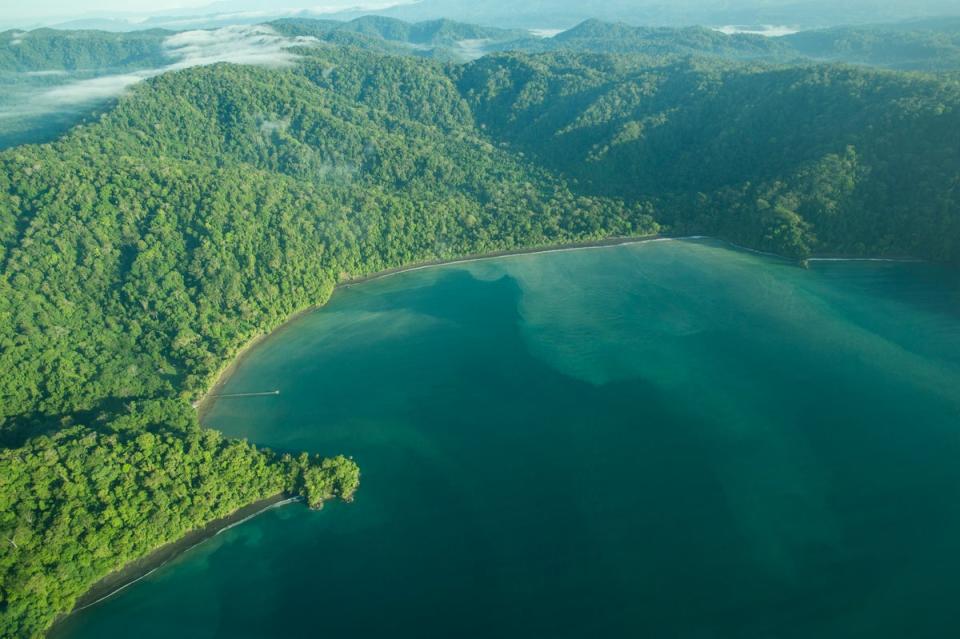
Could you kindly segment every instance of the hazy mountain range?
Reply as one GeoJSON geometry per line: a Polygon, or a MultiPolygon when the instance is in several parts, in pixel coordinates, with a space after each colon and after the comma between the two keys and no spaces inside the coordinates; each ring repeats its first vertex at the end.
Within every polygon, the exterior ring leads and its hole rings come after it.
{"type": "Polygon", "coordinates": [[[200,7],[148,12],[78,14],[19,20],[0,17],[0,27],[32,28],[42,26],[66,28],[93,28],[119,31],[157,27],[173,29],[206,28],[235,24],[249,24],[282,17],[324,17],[343,21],[372,13],[412,21],[446,18],[490,26],[536,29],[564,29],[590,18],[634,24],[667,26],[696,25],[756,28],[760,26],[787,27],[791,30],[863,23],[887,22],[942,15],[960,15],[960,5],[954,0],[852,0],[840,3],[822,0],[608,0],[601,3],[586,3],[569,0],[532,0],[521,3],[505,0],[412,0],[332,0],[321,5],[299,3],[295,0],[223,0],[200,7]]]}

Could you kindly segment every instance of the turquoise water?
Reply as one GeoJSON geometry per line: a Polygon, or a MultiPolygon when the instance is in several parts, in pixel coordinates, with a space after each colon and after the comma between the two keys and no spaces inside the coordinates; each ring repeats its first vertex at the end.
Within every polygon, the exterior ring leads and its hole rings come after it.
{"type": "Polygon", "coordinates": [[[926,264],[816,263],[808,270],[707,242],[656,242],[638,245],[515,257],[415,271],[338,291],[329,305],[272,336],[240,366],[225,393],[282,390],[280,396],[221,400],[207,416],[206,424],[274,448],[354,455],[363,469],[362,485],[354,505],[332,504],[318,514],[296,505],[271,511],[217,536],[109,600],[75,616],[58,634],[71,638],[412,637],[915,638],[960,636],[960,287],[954,274],[926,264]]]}

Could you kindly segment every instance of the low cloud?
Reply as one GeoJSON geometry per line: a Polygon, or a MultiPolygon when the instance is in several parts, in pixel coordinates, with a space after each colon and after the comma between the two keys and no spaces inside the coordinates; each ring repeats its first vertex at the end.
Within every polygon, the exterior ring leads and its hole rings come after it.
{"type": "Polygon", "coordinates": [[[767,25],[749,26],[727,25],[715,28],[715,30],[728,35],[744,34],[753,35],[759,35],[769,37],[781,37],[798,33],[798,29],[782,25],[767,25]]]}
{"type": "Polygon", "coordinates": [[[291,38],[279,35],[270,27],[259,26],[233,26],[212,30],[185,31],[168,37],[163,44],[168,55],[177,61],[162,70],[174,70],[223,62],[242,64],[279,67],[292,65],[297,57],[290,49],[294,47],[315,45],[318,41],[314,38],[304,37],[291,38]]]}
{"type": "MultiPolygon", "coordinates": [[[[299,37],[293,38],[281,36],[269,27],[257,25],[253,26],[233,26],[212,30],[187,31],[175,34],[164,40],[163,47],[171,63],[162,67],[68,82],[55,87],[22,93],[0,108],[0,118],[38,116],[56,113],[80,112],[118,96],[135,84],[165,72],[224,62],[277,68],[292,65],[298,56],[290,49],[295,47],[317,45],[318,41],[312,38],[299,37]]],[[[34,71],[24,75],[60,75],[62,71],[34,71]]]]}
{"type": "Polygon", "coordinates": [[[46,91],[38,97],[38,101],[48,104],[52,106],[83,103],[107,99],[117,95],[130,86],[139,82],[148,77],[151,72],[140,72],[136,73],[113,75],[74,82],[50,89],[46,91]]]}
{"type": "Polygon", "coordinates": [[[455,51],[463,58],[469,61],[482,57],[486,52],[486,47],[493,41],[489,39],[468,39],[461,40],[456,43],[455,51]]]}
{"type": "Polygon", "coordinates": [[[286,131],[290,123],[290,119],[283,119],[265,120],[260,125],[260,130],[262,134],[269,136],[276,132],[281,132],[286,131]]]}
{"type": "Polygon", "coordinates": [[[105,76],[98,78],[76,81],[40,91],[23,92],[16,96],[0,110],[0,119],[19,118],[77,111],[120,95],[127,88],[155,74],[149,71],[135,73],[105,76]]]}
{"type": "Polygon", "coordinates": [[[533,36],[541,38],[551,38],[565,31],[564,29],[544,28],[537,29],[527,29],[533,36]]]}
{"type": "Polygon", "coordinates": [[[68,71],[58,70],[45,70],[43,71],[34,71],[24,72],[24,75],[28,77],[36,77],[57,76],[61,76],[68,75],[68,71]]]}

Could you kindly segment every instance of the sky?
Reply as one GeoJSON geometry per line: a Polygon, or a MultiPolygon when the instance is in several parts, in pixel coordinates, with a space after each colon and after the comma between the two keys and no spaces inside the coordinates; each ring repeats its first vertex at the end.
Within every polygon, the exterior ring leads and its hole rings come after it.
{"type": "MultiPolygon", "coordinates": [[[[215,0],[31,0],[27,2],[21,2],[17,0],[0,0],[0,13],[6,19],[13,20],[59,16],[77,16],[87,14],[153,14],[164,11],[179,9],[193,10],[199,7],[212,6],[212,12],[217,10],[215,0]]],[[[361,0],[277,0],[273,2],[251,2],[250,5],[273,6],[278,9],[295,8],[315,8],[322,11],[326,11],[350,8],[365,3],[361,0]]],[[[242,6],[245,2],[230,2],[231,7],[242,6]]]]}
{"type": "Polygon", "coordinates": [[[189,8],[210,4],[210,0],[86,0],[79,2],[72,0],[32,0],[28,2],[18,2],[14,0],[1,0],[0,4],[4,5],[2,11],[7,18],[18,19],[39,17],[73,15],[91,12],[100,12],[111,13],[144,11],[145,13],[185,7],[189,8]]]}

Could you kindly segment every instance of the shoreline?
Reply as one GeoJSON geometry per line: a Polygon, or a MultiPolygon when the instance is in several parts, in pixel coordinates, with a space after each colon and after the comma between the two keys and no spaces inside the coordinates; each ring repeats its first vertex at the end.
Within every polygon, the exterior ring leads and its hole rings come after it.
{"type": "Polygon", "coordinates": [[[472,254],[456,258],[432,260],[394,268],[347,280],[337,285],[334,290],[381,279],[394,275],[436,267],[468,263],[516,256],[531,255],[619,246],[657,241],[688,239],[711,239],[706,236],[698,236],[676,237],[659,234],[654,235],[619,237],[563,244],[555,244],[536,247],[472,254]]]}
{"type": "MultiPolygon", "coordinates": [[[[194,404],[200,423],[219,398],[217,391],[222,390],[253,350],[269,337],[289,328],[303,317],[323,307],[338,289],[424,269],[518,256],[563,252],[639,244],[662,241],[701,240],[717,241],[737,249],[793,263],[803,267],[807,262],[837,262],[841,261],[921,263],[925,260],[906,258],[845,257],[826,254],[799,260],[742,246],[726,240],[703,235],[677,236],[654,234],[641,236],[618,237],[473,254],[457,258],[431,260],[388,269],[357,277],[347,279],[335,285],[326,300],[295,312],[274,328],[250,339],[226,362],[208,389],[194,404]]],[[[235,526],[239,525],[271,509],[301,500],[284,494],[278,494],[240,508],[148,553],[100,579],[77,599],[73,608],[56,619],[48,632],[52,631],[71,615],[104,601],[146,577],[192,548],[235,526]]]]}
{"type": "Polygon", "coordinates": [[[199,420],[204,427],[203,420],[216,403],[218,391],[222,390],[233,375],[257,346],[267,338],[287,329],[299,319],[323,307],[337,290],[392,276],[424,269],[507,257],[591,249],[661,241],[685,239],[714,239],[707,236],[690,236],[676,237],[658,234],[639,236],[615,237],[597,240],[546,245],[485,253],[477,253],[455,258],[430,260],[392,268],[348,279],[336,284],[327,300],[296,312],[287,318],[275,328],[252,338],[247,342],[230,358],[207,391],[198,399],[192,403],[197,412],[199,420]]]}
{"type": "Polygon", "coordinates": [[[104,601],[146,577],[192,548],[231,528],[274,508],[299,501],[300,497],[291,497],[284,493],[280,493],[240,508],[225,516],[209,522],[202,527],[190,531],[178,539],[163,545],[138,559],[129,562],[119,569],[103,577],[78,597],[72,609],[55,620],[48,633],[70,616],[104,601]]]}
{"type": "Polygon", "coordinates": [[[287,329],[303,317],[324,307],[337,290],[401,274],[430,268],[468,263],[517,256],[553,253],[621,246],[660,241],[707,240],[719,242],[739,250],[792,263],[805,269],[809,263],[826,262],[845,262],[925,263],[920,259],[905,257],[886,258],[882,257],[846,257],[842,255],[825,253],[802,259],[793,258],[740,245],[731,241],[707,235],[684,235],[652,234],[639,236],[623,236],[594,240],[536,246],[483,253],[475,253],[455,258],[430,260],[392,268],[348,279],[334,285],[327,300],[293,313],[275,328],[253,338],[246,343],[230,358],[207,391],[193,403],[202,426],[205,417],[216,404],[218,391],[222,390],[253,350],[267,338],[287,329]]]}
{"type": "Polygon", "coordinates": [[[221,391],[240,365],[245,361],[251,350],[267,338],[286,328],[300,318],[323,306],[323,304],[317,304],[295,312],[289,316],[274,329],[255,336],[249,340],[231,357],[227,361],[214,378],[214,381],[199,399],[195,400],[192,405],[197,412],[199,422],[203,425],[203,420],[206,414],[216,403],[218,391],[221,391]]]}
{"type": "MultiPolygon", "coordinates": [[[[284,494],[278,494],[240,508],[225,516],[207,523],[203,527],[190,531],[178,539],[161,546],[100,579],[78,597],[72,609],[55,620],[48,631],[48,636],[67,618],[112,597],[123,590],[148,576],[160,568],[194,547],[233,527],[241,524],[268,510],[301,500],[284,494]]],[[[343,281],[333,287],[330,296],[338,289],[403,273],[427,268],[514,256],[607,247],[662,240],[681,239],[658,235],[622,237],[576,243],[552,245],[472,255],[454,259],[433,260],[385,270],[343,281]]],[[[326,301],[295,312],[275,328],[253,338],[241,347],[216,376],[216,380],[193,405],[201,422],[218,398],[217,392],[222,389],[251,352],[267,338],[291,326],[300,318],[322,307],[326,301]]],[[[705,237],[689,237],[688,239],[710,239],[705,237]]]]}

